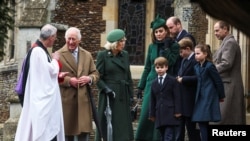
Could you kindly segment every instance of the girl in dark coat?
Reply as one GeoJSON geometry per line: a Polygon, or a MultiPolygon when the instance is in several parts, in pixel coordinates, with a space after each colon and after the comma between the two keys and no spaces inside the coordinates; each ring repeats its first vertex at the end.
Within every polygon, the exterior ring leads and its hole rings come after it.
{"type": "Polygon", "coordinates": [[[195,47],[195,58],[199,63],[194,66],[196,75],[197,75],[198,81],[196,96],[195,100],[195,104],[193,112],[192,121],[197,122],[198,122],[200,128],[201,136],[202,141],[207,141],[208,139],[208,133],[207,131],[209,122],[213,122],[220,121],[221,119],[220,106],[219,102],[221,101],[222,103],[224,96],[225,98],[224,88],[222,80],[215,66],[211,61],[212,59],[211,52],[208,46],[206,45],[200,44],[195,47]]]}

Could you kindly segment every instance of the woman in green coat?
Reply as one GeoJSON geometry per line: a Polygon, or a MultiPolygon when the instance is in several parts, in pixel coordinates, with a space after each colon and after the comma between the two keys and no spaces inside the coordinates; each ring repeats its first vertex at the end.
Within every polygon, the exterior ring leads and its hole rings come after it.
{"type": "MultiPolygon", "coordinates": [[[[130,110],[130,98],[133,97],[133,83],[131,75],[129,59],[129,55],[127,51],[123,50],[125,45],[126,40],[124,31],[120,29],[114,29],[108,34],[107,38],[107,42],[104,46],[105,50],[98,52],[96,66],[100,74],[100,79],[97,85],[99,90],[98,113],[100,120],[104,141],[107,141],[107,121],[106,117],[104,113],[107,106],[107,96],[109,99],[110,106],[112,113],[111,120],[113,131],[112,135],[113,141],[131,141],[134,139],[133,135],[132,120],[130,110]]],[[[95,141],[100,141],[100,138],[97,132],[95,141]]]]}
{"type": "Polygon", "coordinates": [[[153,122],[149,120],[148,121],[149,113],[149,107],[150,91],[152,80],[154,80],[157,76],[157,74],[154,68],[154,59],[160,56],[166,57],[169,62],[169,65],[167,75],[174,75],[179,70],[174,70],[173,64],[174,65],[179,54],[179,47],[178,43],[177,43],[171,39],[169,34],[169,30],[165,24],[165,20],[161,18],[157,17],[156,18],[151,24],[152,32],[152,42],[149,46],[146,60],[143,73],[139,82],[138,86],[138,90],[137,97],[140,98],[142,97],[142,90],[144,90],[144,93],[142,105],[142,109],[141,109],[139,121],[135,137],[136,141],[158,141],[160,140],[160,136],[159,132],[155,127],[153,122]]]}

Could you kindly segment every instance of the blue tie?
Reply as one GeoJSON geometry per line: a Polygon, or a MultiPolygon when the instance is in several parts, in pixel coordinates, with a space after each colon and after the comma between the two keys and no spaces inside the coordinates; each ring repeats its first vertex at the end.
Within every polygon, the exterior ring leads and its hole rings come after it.
{"type": "Polygon", "coordinates": [[[161,75],[159,78],[159,83],[161,87],[162,85],[162,81],[163,77],[161,75]]]}
{"type": "Polygon", "coordinates": [[[76,50],[75,49],[72,53],[73,56],[77,64],[78,60],[78,55],[76,50]]]}

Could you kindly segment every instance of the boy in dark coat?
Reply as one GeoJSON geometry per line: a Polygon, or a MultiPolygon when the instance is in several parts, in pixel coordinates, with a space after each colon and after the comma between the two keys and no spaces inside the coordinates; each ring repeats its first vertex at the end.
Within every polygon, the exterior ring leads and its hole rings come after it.
{"type": "Polygon", "coordinates": [[[180,46],[180,55],[183,59],[178,73],[177,80],[180,84],[180,88],[182,103],[182,111],[181,124],[179,129],[176,129],[177,134],[179,135],[181,140],[179,141],[184,141],[185,133],[185,127],[186,127],[189,140],[192,141],[201,141],[199,131],[196,127],[196,123],[191,121],[194,105],[195,97],[197,86],[197,76],[196,78],[194,67],[197,63],[195,59],[194,49],[194,45],[191,39],[187,37],[185,37],[178,42],[180,46]]]}
{"type": "Polygon", "coordinates": [[[162,57],[159,57],[155,59],[154,63],[156,72],[157,72],[158,76],[152,83],[151,90],[150,105],[149,112],[149,118],[150,120],[155,122],[155,127],[160,130],[162,141],[172,141],[174,138],[174,129],[178,126],[180,125],[181,109],[181,100],[179,88],[179,84],[175,78],[169,75],[168,76],[166,72],[168,69],[168,62],[166,58],[162,57]]]}

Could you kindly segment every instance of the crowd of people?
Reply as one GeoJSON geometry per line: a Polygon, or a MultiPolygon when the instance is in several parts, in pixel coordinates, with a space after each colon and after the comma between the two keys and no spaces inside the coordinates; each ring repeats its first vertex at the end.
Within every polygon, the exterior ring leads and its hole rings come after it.
{"type": "Polygon", "coordinates": [[[222,42],[218,50],[213,55],[209,45],[201,43],[197,44],[195,38],[182,27],[181,20],[175,16],[164,19],[158,16],[150,23],[152,41],[149,45],[143,71],[137,85],[136,96],[134,92],[134,84],[130,69],[129,54],[124,48],[126,44],[126,32],[121,29],[113,29],[107,34],[105,46],[99,51],[95,62],[90,52],[79,45],[82,39],[80,29],[71,26],[65,33],[65,45],[50,55],[47,48],[52,47],[56,39],[57,30],[52,24],[47,24],[41,28],[40,37],[33,45],[25,61],[29,64],[29,68],[25,70],[25,89],[24,94],[19,96],[22,105],[22,109],[15,136],[15,141],[89,141],[90,135],[93,129],[92,124],[93,116],[97,115],[95,141],[184,141],[186,135],[190,141],[208,141],[208,126],[212,124],[221,125],[246,124],[245,107],[241,71],[241,53],[239,45],[230,31],[230,25],[223,21],[215,22],[214,29],[215,36],[222,42]],[[143,99],[137,129],[134,136],[132,124],[131,108],[134,98],[143,99]],[[96,111],[91,103],[90,86],[96,86],[98,90],[98,107],[96,111]]]}

